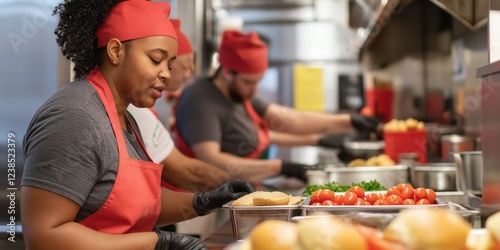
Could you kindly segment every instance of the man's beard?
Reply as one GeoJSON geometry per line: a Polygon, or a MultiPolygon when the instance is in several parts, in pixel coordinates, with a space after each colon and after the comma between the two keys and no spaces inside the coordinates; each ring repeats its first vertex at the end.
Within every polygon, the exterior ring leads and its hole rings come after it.
{"type": "Polygon", "coordinates": [[[245,99],[237,90],[234,86],[235,86],[235,82],[231,83],[228,90],[229,90],[229,95],[232,101],[233,100],[235,102],[242,103],[246,100],[245,99]]]}

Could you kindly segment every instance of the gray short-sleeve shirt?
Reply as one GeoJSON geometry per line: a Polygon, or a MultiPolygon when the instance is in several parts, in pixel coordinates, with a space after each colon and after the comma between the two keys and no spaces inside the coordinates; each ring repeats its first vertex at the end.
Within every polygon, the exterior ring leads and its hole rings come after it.
{"type": "MultiPolygon", "coordinates": [[[[243,103],[230,100],[225,97],[209,79],[205,78],[201,78],[184,90],[178,102],[176,110],[176,124],[180,134],[187,144],[191,146],[197,143],[207,141],[215,141],[221,144],[221,151],[239,156],[244,156],[253,152],[257,146],[257,137],[255,125],[245,109],[243,103]]],[[[258,115],[262,117],[264,116],[269,104],[253,96],[251,103],[258,115]]]]}
{"type": "MultiPolygon", "coordinates": [[[[112,190],[118,169],[118,151],[115,136],[101,100],[95,90],[87,81],[79,80],[70,83],[63,87],[43,104],[35,114],[29,126],[24,139],[24,170],[21,185],[39,188],[61,195],[82,206],[75,219],[79,221],[96,212],[104,203],[112,190]]],[[[123,131],[130,158],[147,160],[147,156],[142,149],[134,134],[127,131],[123,131]]],[[[131,115],[127,113],[127,117],[138,131],[137,126],[131,115]]]]}

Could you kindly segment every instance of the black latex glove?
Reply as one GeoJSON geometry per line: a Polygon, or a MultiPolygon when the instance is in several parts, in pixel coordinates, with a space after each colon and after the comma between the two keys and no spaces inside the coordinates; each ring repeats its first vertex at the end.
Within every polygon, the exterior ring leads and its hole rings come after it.
{"type": "Polygon", "coordinates": [[[306,183],[307,183],[307,180],[306,171],[310,169],[313,169],[313,167],[308,165],[295,163],[283,161],[282,164],[281,174],[282,174],[288,177],[294,177],[299,179],[306,183]]]}
{"type": "Polygon", "coordinates": [[[221,207],[225,204],[231,201],[239,198],[247,194],[255,191],[253,185],[249,182],[245,182],[238,180],[229,180],[223,184],[223,185],[212,191],[200,193],[196,193],[193,198],[193,206],[198,216],[202,216],[207,214],[221,207]]]}
{"type": "Polygon", "coordinates": [[[380,122],[377,118],[369,116],[364,116],[357,113],[352,113],[351,116],[351,123],[353,127],[357,130],[361,132],[365,131],[372,132],[377,132],[377,129],[380,123],[380,122]]]}
{"type": "Polygon", "coordinates": [[[172,232],[162,231],[155,228],[154,230],[158,235],[158,240],[155,247],[155,250],[207,250],[208,248],[204,245],[200,239],[187,235],[172,232]]]}
{"type": "Polygon", "coordinates": [[[318,143],[318,147],[319,146],[327,148],[334,148],[343,150],[344,148],[343,144],[344,136],[340,135],[328,135],[319,139],[318,143]]]}

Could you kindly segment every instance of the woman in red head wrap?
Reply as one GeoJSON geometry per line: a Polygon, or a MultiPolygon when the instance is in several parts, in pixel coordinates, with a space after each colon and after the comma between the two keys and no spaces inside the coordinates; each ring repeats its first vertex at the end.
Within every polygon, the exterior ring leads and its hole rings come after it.
{"type": "Polygon", "coordinates": [[[55,12],[60,14],[60,21],[55,33],[63,54],[74,62],[77,79],[63,87],[41,106],[34,116],[26,134],[24,144],[24,171],[21,184],[21,213],[24,239],[28,249],[206,249],[198,239],[184,235],[160,231],[154,227],[167,224],[206,214],[228,202],[253,190],[248,183],[237,181],[227,182],[213,191],[202,193],[176,193],[159,187],[163,165],[152,162],[145,149],[135,119],[125,110],[129,104],[139,107],[152,107],[167,87],[170,79],[170,68],[177,54],[177,34],[168,18],[170,7],[167,3],[138,0],[123,1],[83,0],[66,0],[57,6],[55,12]]]}

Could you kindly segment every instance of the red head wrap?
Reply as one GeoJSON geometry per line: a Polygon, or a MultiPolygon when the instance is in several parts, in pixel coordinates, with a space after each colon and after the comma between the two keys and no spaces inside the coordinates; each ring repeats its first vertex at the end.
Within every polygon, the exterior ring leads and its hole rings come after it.
{"type": "Polygon", "coordinates": [[[260,73],[265,71],[268,67],[267,48],[265,44],[261,42],[257,33],[252,32],[247,35],[245,35],[237,31],[225,31],[222,36],[222,39],[220,47],[218,51],[220,64],[223,67],[227,69],[243,73],[260,73]]]}
{"type": "Polygon", "coordinates": [[[170,13],[170,5],[165,2],[152,2],[144,0],[129,0],[117,4],[111,11],[108,17],[102,25],[96,30],[97,42],[98,48],[105,46],[113,38],[124,41],[152,36],[168,36],[177,39],[176,33],[168,17],[170,13]]]}
{"type": "Polygon", "coordinates": [[[178,19],[170,19],[173,26],[176,32],[178,41],[178,50],[177,55],[181,55],[186,54],[194,52],[193,51],[191,44],[189,40],[186,36],[181,30],[181,21],[178,19]]]}

